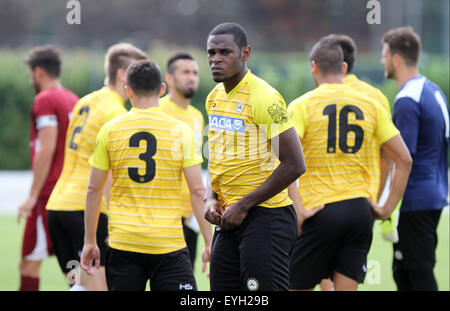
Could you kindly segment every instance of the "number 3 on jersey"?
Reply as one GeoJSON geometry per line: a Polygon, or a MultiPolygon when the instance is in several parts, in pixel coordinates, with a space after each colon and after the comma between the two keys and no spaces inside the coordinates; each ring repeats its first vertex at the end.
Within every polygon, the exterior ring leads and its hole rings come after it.
{"type": "MultiPolygon", "coordinates": [[[[364,137],[364,130],[358,125],[348,123],[348,114],[351,112],[355,114],[356,120],[364,120],[364,116],[361,110],[357,107],[353,105],[346,105],[341,110],[339,114],[339,149],[345,153],[357,153],[362,146],[364,137]],[[349,131],[355,133],[355,141],[354,146],[348,146],[347,140],[349,131]]],[[[327,153],[336,153],[336,138],[337,132],[336,128],[337,122],[337,110],[336,103],[325,107],[323,111],[323,115],[328,115],[329,122],[328,127],[327,153]]]]}
{"type": "Polygon", "coordinates": [[[147,149],[146,152],[139,155],[139,159],[145,161],[146,165],[145,175],[139,175],[138,168],[136,167],[129,167],[128,170],[129,177],[134,181],[140,183],[146,183],[151,181],[155,177],[156,167],[156,161],[152,158],[156,153],[157,142],[155,136],[147,132],[138,132],[130,137],[129,143],[129,147],[139,147],[140,141],[145,140],[147,145],[147,149]]]}

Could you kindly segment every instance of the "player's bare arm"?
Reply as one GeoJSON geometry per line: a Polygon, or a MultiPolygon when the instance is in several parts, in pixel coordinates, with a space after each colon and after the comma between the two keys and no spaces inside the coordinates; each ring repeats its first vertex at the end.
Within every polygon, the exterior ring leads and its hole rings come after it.
{"type": "Polygon", "coordinates": [[[217,194],[212,189],[210,176],[209,169],[208,165],[206,185],[206,189],[204,201],[204,215],[205,219],[209,221],[210,223],[215,225],[219,225],[224,209],[222,205],[218,202],[217,198],[217,194]]]}
{"type": "Polygon", "coordinates": [[[273,138],[272,141],[277,140],[279,148],[275,152],[280,160],[280,164],[263,184],[255,190],[242,198],[242,199],[228,207],[223,214],[221,220],[221,227],[228,229],[236,227],[242,223],[251,207],[256,206],[260,203],[265,201],[277,194],[290,185],[299,177],[304,173],[306,169],[302,150],[298,136],[295,128],[291,128],[273,138]]]}
{"type": "Polygon", "coordinates": [[[104,189],[103,193],[107,203],[107,206],[109,206],[109,202],[111,189],[112,183],[112,171],[110,170],[108,174],[106,183],[104,189]]]}
{"type": "Polygon", "coordinates": [[[378,199],[377,197],[378,201],[385,187],[388,175],[392,168],[392,162],[390,158],[387,155],[383,148],[380,148],[380,184],[378,194],[378,199]]]}
{"type": "Polygon", "coordinates": [[[93,275],[92,262],[95,262],[95,266],[98,270],[100,266],[100,252],[97,245],[96,236],[99,215],[100,213],[103,192],[108,176],[108,171],[100,170],[93,167],[91,171],[88,187],[86,200],[85,219],[85,233],[83,250],[81,256],[81,266],[89,275],[93,275]]]}
{"type": "Polygon", "coordinates": [[[38,131],[38,138],[41,146],[35,155],[33,166],[33,179],[30,193],[26,199],[19,207],[17,219],[19,223],[21,218],[27,218],[37,201],[40,192],[48,175],[56,148],[58,132],[57,126],[47,126],[38,131]]]}
{"type": "Polygon", "coordinates": [[[387,219],[393,211],[402,197],[406,187],[412,164],[412,159],[408,150],[401,136],[402,135],[397,135],[386,142],[382,146],[389,158],[393,160],[395,167],[393,172],[392,185],[386,203],[381,207],[374,202],[370,200],[374,216],[377,219],[387,219]]]}
{"type": "Polygon", "coordinates": [[[324,208],[324,205],[321,205],[308,210],[304,208],[299,192],[299,184],[297,179],[295,182],[291,184],[288,188],[288,193],[289,197],[293,202],[293,204],[297,217],[299,228],[300,229],[304,221],[309,218],[313,216],[322,209],[324,208]]]}
{"type": "Polygon", "coordinates": [[[201,165],[199,164],[190,167],[184,168],[183,171],[185,177],[189,188],[190,196],[191,203],[193,211],[199,225],[201,234],[202,234],[204,241],[205,248],[202,254],[202,272],[206,272],[206,265],[210,260],[212,237],[212,229],[211,225],[203,216],[204,204],[203,199],[205,195],[205,188],[203,185],[202,178],[201,165]]]}

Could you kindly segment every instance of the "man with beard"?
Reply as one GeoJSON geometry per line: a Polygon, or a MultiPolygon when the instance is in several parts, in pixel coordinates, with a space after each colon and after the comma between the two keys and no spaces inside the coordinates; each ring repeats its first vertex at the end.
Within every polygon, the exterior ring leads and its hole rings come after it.
{"type": "MultiPolygon", "coordinates": [[[[194,132],[195,142],[195,147],[201,155],[204,120],[202,113],[197,109],[191,105],[191,100],[198,88],[199,83],[198,68],[198,64],[190,54],[184,53],[179,53],[174,55],[168,60],[166,68],[165,80],[168,86],[169,90],[168,94],[160,100],[160,108],[166,113],[188,124],[194,132]]],[[[182,181],[181,192],[182,200],[181,204],[182,208],[182,215],[183,229],[186,242],[190,255],[191,262],[193,267],[195,262],[199,229],[198,224],[195,217],[193,217],[192,208],[190,201],[188,184],[183,176],[182,181]]]]}
{"type": "Polygon", "coordinates": [[[395,80],[400,90],[395,99],[393,118],[395,125],[399,129],[413,159],[413,164],[400,209],[400,214],[398,222],[398,242],[394,244],[393,276],[399,290],[438,290],[433,270],[435,263],[435,252],[437,244],[437,236],[436,231],[443,207],[447,205],[448,185],[447,172],[448,166],[449,120],[448,103],[441,89],[435,84],[419,73],[418,68],[418,62],[421,46],[420,37],[409,27],[400,27],[389,31],[384,35],[382,57],[381,62],[384,66],[386,78],[395,80]]]}
{"type": "Polygon", "coordinates": [[[31,163],[33,171],[33,180],[29,195],[19,207],[18,214],[18,222],[22,218],[26,218],[26,224],[23,238],[22,255],[20,266],[21,279],[20,284],[20,290],[39,290],[39,271],[42,260],[54,252],[47,227],[46,206],[47,202],[61,172],[63,164],[65,138],[71,112],[78,99],[74,93],[62,87],[59,77],[60,73],[61,60],[59,52],[53,46],[43,46],[32,49],[26,61],[29,68],[30,79],[36,94],[33,105],[30,131],[31,163]]]}

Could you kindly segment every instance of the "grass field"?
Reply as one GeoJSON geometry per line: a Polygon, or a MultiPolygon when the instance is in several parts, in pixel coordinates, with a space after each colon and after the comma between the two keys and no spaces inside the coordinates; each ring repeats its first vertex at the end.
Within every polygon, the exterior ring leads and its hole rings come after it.
{"type": "MultiPolygon", "coordinates": [[[[14,291],[18,289],[19,283],[19,272],[18,267],[20,255],[20,246],[23,228],[23,223],[18,225],[14,216],[0,216],[0,248],[1,252],[0,269],[0,291],[14,291]]],[[[382,240],[380,235],[379,226],[379,222],[376,222],[374,229],[374,237],[371,250],[369,254],[366,279],[365,283],[359,287],[360,290],[377,291],[390,291],[396,289],[392,276],[391,268],[392,258],[392,248],[391,244],[382,240]]],[[[438,229],[437,262],[435,269],[435,274],[437,278],[439,289],[449,291],[450,289],[450,257],[449,259],[450,248],[449,213],[443,213],[440,222],[438,229]]],[[[43,262],[41,273],[41,290],[50,291],[66,290],[68,288],[54,256],[43,262]]],[[[199,246],[195,271],[199,290],[209,290],[209,283],[206,275],[201,273],[201,263],[202,239],[199,239],[199,246]]]]}

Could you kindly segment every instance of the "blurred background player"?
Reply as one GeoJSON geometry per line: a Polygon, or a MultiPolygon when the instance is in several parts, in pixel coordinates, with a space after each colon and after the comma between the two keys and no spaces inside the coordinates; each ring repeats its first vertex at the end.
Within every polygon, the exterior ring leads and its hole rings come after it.
{"type": "MultiPolygon", "coordinates": [[[[190,54],[184,53],[179,53],[174,55],[167,61],[165,78],[168,88],[168,95],[160,99],[159,104],[162,111],[188,124],[194,132],[195,143],[195,147],[201,155],[202,151],[204,121],[202,113],[197,109],[191,105],[191,100],[198,89],[199,83],[198,64],[190,54]]],[[[181,201],[183,229],[193,268],[194,267],[197,249],[197,243],[199,228],[196,219],[193,215],[189,195],[189,189],[186,181],[183,175],[181,186],[181,201]]]]}
{"type": "Polygon", "coordinates": [[[393,274],[398,290],[438,290],[433,270],[435,263],[435,252],[437,244],[437,236],[436,232],[442,209],[447,203],[448,189],[448,162],[449,122],[448,103],[442,90],[435,84],[419,73],[418,64],[421,46],[420,38],[411,27],[400,27],[386,32],[383,39],[382,63],[385,68],[385,78],[394,79],[400,90],[395,99],[393,118],[395,125],[399,129],[413,159],[413,164],[407,187],[402,201],[398,223],[398,230],[399,240],[394,245],[393,274]]]}
{"type": "Polygon", "coordinates": [[[318,87],[295,100],[288,107],[289,114],[302,141],[307,171],[299,180],[299,185],[293,184],[288,188],[295,204],[303,210],[309,210],[325,205],[325,207],[303,222],[301,235],[297,239],[290,257],[290,288],[294,290],[311,290],[323,279],[331,276],[336,290],[355,290],[364,280],[366,269],[366,262],[372,239],[373,216],[369,200],[376,200],[376,192],[372,191],[369,175],[376,174],[371,157],[379,154],[380,144],[397,166],[393,176],[393,185],[385,204],[381,210],[384,218],[388,217],[400,199],[406,186],[411,163],[411,159],[405,145],[387,112],[379,103],[348,85],[343,83],[343,75],[347,70],[342,50],[335,40],[322,39],[313,47],[310,57],[313,78],[318,87]],[[369,142],[377,140],[377,146],[369,142]]]}
{"type": "Polygon", "coordinates": [[[85,241],[81,261],[82,266],[89,274],[93,273],[92,262],[98,269],[102,255],[97,245],[96,230],[101,207],[102,193],[107,179],[108,171],[112,170],[111,196],[108,213],[109,219],[109,249],[107,257],[107,277],[109,290],[144,290],[149,279],[151,290],[196,290],[197,288],[181,224],[181,189],[182,171],[186,179],[190,193],[190,200],[205,240],[205,248],[203,255],[204,271],[209,260],[212,235],[211,226],[203,217],[203,200],[205,189],[202,181],[201,170],[202,156],[194,146],[194,133],[187,124],[162,112],[158,104],[159,96],[165,93],[165,89],[158,66],[154,62],[140,61],[127,68],[127,94],[133,107],[129,112],[115,119],[103,126],[98,135],[95,150],[90,160],[92,167],[86,202],[85,229],[85,241]]]}
{"type": "Polygon", "coordinates": [[[208,96],[205,104],[209,119],[209,178],[205,201],[205,217],[216,226],[211,256],[210,279],[211,290],[288,290],[289,281],[288,260],[292,245],[298,232],[296,214],[288,195],[286,188],[305,171],[300,142],[286,111],[286,105],[280,93],[264,81],[251,73],[246,64],[250,56],[251,48],[248,44],[246,31],[239,25],[234,23],[223,23],[213,28],[208,36],[207,43],[208,60],[213,80],[218,83],[208,96]]]}
{"type": "Polygon", "coordinates": [[[71,112],[78,99],[76,95],[62,86],[59,78],[61,65],[60,53],[53,46],[41,46],[31,50],[26,61],[29,68],[30,80],[36,94],[33,105],[30,132],[31,163],[33,174],[32,184],[29,195],[19,207],[18,214],[18,222],[22,218],[26,218],[26,224],[23,238],[22,255],[20,266],[20,290],[39,290],[39,272],[41,261],[53,253],[52,243],[49,236],[47,224],[47,217],[45,209],[47,202],[61,172],[64,156],[64,143],[71,112]]]}
{"type": "MultiPolygon", "coordinates": [[[[127,97],[125,91],[126,70],[129,65],[137,60],[146,59],[146,54],[142,51],[129,43],[119,43],[109,48],[105,57],[105,86],[99,90],[85,96],[78,102],[73,110],[72,119],[69,125],[66,142],[64,164],[63,170],[47,205],[49,229],[50,234],[58,261],[63,273],[67,274],[76,266],[73,261],[79,261],[83,245],[84,231],[84,211],[90,171],[88,160],[94,150],[96,136],[102,125],[117,116],[126,112],[124,104],[127,97]]],[[[106,290],[106,284],[103,267],[92,276],[88,276],[82,273],[78,266],[76,273],[78,284],[71,290],[83,290],[83,286],[88,290],[106,290]]],[[[102,201],[100,220],[97,233],[100,247],[102,254],[106,250],[107,226],[107,218],[108,186],[102,201]]],[[[74,282],[72,274],[70,282],[74,282]]],[[[104,261],[100,264],[104,267],[104,261]]]]}

